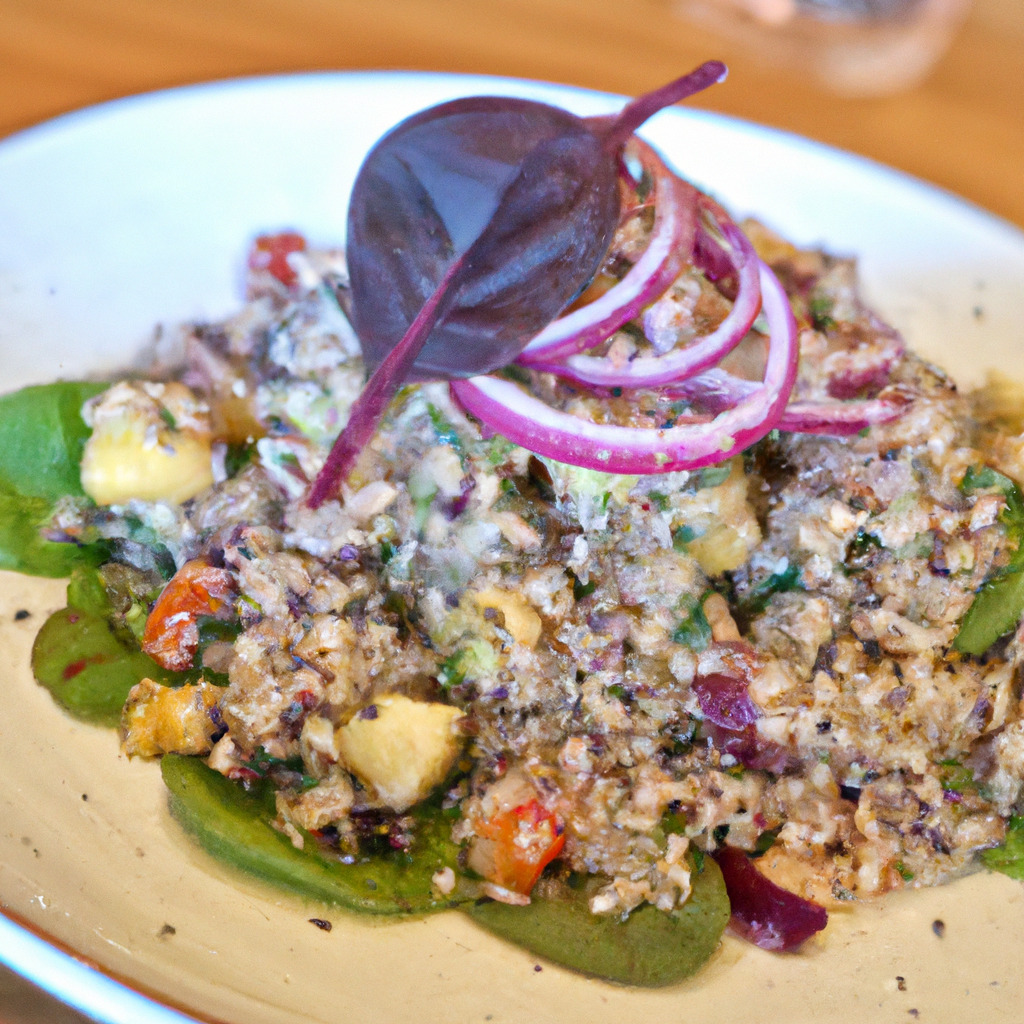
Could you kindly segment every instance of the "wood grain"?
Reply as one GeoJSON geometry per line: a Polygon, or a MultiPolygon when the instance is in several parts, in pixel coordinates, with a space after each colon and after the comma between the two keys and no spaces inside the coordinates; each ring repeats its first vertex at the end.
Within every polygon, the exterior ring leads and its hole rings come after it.
{"type": "MultiPolygon", "coordinates": [[[[671,0],[0,0],[0,137],[75,108],[123,96],[182,84],[246,75],[326,69],[401,68],[490,73],[556,81],[630,94],[653,87],[713,55],[728,61],[732,72],[727,82],[699,99],[701,106],[809,136],[895,166],[948,189],[1024,227],[1024,5],[1018,0],[979,0],[945,58],[920,86],[883,98],[843,98],[678,17],[671,0]]],[[[0,1021],[84,1021],[0,968],[0,1021]]]]}
{"type": "Polygon", "coordinates": [[[244,75],[340,68],[403,68],[479,72],[553,80],[628,94],[652,87],[712,55],[725,59],[733,70],[727,82],[699,99],[702,106],[806,135],[890,164],[955,192],[1024,226],[1024,6],[1017,0],[979,0],[945,58],[919,87],[881,98],[845,98],[680,18],[671,0],[237,0],[0,0],[0,136],[71,109],[121,96],[186,83],[244,75]]]}

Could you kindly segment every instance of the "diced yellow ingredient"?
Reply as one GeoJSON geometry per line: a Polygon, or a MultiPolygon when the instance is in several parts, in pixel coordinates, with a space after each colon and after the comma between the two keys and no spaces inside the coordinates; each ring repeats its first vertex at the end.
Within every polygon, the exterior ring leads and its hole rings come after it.
{"type": "Polygon", "coordinates": [[[731,460],[729,475],[717,485],[700,487],[691,495],[683,496],[677,512],[680,518],[697,536],[687,542],[686,551],[693,557],[708,576],[715,577],[737,568],[745,562],[761,539],[760,527],[748,498],[749,481],[741,458],[731,460]]]}
{"type": "Polygon", "coordinates": [[[212,739],[218,729],[209,712],[218,702],[224,690],[204,681],[179,687],[168,687],[146,678],[131,689],[122,713],[121,726],[122,749],[129,756],[155,757],[165,753],[205,756],[212,748],[212,739]]]}
{"type": "Polygon", "coordinates": [[[697,561],[705,573],[711,578],[736,569],[746,561],[749,554],[748,546],[736,530],[726,524],[716,524],[706,533],[690,541],[687,550],[697,561]]]}
{"type": "Polygon", "coordinates": [[[454,726],[464,713],[455,707],[439,703],[414,700],[400,694],[392,694],[380,698],[357,714],[338,730],[337,740],[342,762],[381,803],[397,811],[403,811],[423,799],[445,779],[460,753],[463,743],[454,726]]]}
{"type": "Polygon", "coordinates": [[[213,484],[212,449],[207,409],[182,385],[121,382],[87,404],[82,415],[94,429],[85,446],[80,469],[83,490],[100,505],[120,504],[135,499],[181,503],[213,484]]]}
{"type": "Polygon", "coordinates": [[[501,612],[504,618],[504,626],[517,642],[532,649],[537,643],[542,633],[542,623],[538,614],[530,605],[522,594],[493,587],[472,594],[476,602],[482,609],[492,608],[501,612]]]}

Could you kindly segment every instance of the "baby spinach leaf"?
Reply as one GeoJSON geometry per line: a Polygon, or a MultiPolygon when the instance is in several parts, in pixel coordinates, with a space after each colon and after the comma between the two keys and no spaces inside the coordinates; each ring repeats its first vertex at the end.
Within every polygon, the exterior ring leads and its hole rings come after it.
{"type": "Polygon", "coordinates": [[[54,543],[44,538],[40,532],[52,514],[56,501],[65,496],[82,496],[79,465],[89,430],[79,413],[85,400],[105,389],[105,384],[90,382],[58,382],[52,384],[33,386],[0,397],[0,568],[43,576],[58,577],[67,575],[76,564],[97,564],[102,553],[94,547],[79,547],[72,543],[54,543]]]}
{"type": "Polygon", "coordinates": [[[998,640],[1016,627],[1024,610],[1024,565],[1012,565],[1005,573],[990,580],[979,590],[963,619],[953,645],[955,649],[963,653],[980,657],[998,640]]]}
{"type": "Polygon", "coordinates": [[[528,906],[520,907],[487,901],[468,908],[469,915],[487,930],[555,963],[603,979],[628,985],[655,987],[674,984],[696,973],[715,951],[730,917],[730,906],[720,870],[711,858],[704,859],[701,871],[693,870],[693,892],[685,904],[676,911],[666,912],[646,904],[633,911],[625,921],[614,915],[596,915],[590,912],[589,899],[603,883],[594,877],[572,886],[566,885],[560,898],[534,899],[528,906]]]}
{"type": "Polygon", "coordinates": [[[983,851],[981,857],[984,864],[992,870],[997,871],[1017,880],[1024,881],[1024,817],[1012,816],[1009,821],[1005,841],[1001,846],[983,851]]]}
{"type": "Polygon", "coordinates": [[[74,543],[58,543],[46,539],[42,532],[49,521],[53,511],[53,503],[48,499],[28,496],[8,490],[0,481],[0,568],[39,577],[60,578],[69,575],[76,565],[97,565],[105,555],[103,544],[80,546],[74,543]]]}
{"type": "Polygon", "coordinates": [[[589,899],[602,883],[593,878],[565,888],[560,899],[536,899],[528,907],[513,907],[488,901],[473,902],[469,892],[458,889],[444,897],[432,885],[433,873],[447,866],[459,874],[458,848],[449,838],[450,824],[434,806],[419,809],[416,845],[409,851],[390,851],[347,864],[327,853],[309,836],[302,851],[270,824],[275,815],[273,787],[259,781],[247,789],[208,768],[199,759],[166,754],[160,762],[173,816],[210,854],[227,864],[304,897],[358,911],[379,914],[416,914],[460,907],[486,929],[560,965],[624,984],[655,986],[671,984],[695,973],[714,951],[731,913],[720,871],[709,858],[693,874],[694,892],[681,910],[668,914],[646,905],[626,920],[590,914],[589,899]]]}
{"type": "Polygon", "coordinates": [[[348,863],[321,850],[315,840],[307,836],[304,850],[295,849],[290,840],[270,824],[275,815],[273,787],[258,783],[248,790],[207,767],[198,758],[164,755],[161,764],[162,775],[170,793],[171,812],[181,825],[213,856],[230,865],[307,898],[375,914],[406,914],[438,911],[458,904],[460,895],[441,896],[432,885],[432,874],[445,867],[457,868],[458,847],[449,839],[450,823],[433,807],[420,812],[416,844],[408,851],[396,850],[348,863]]]}
{"type": "Polygon", "coordinates": [[[129,690],[145,676],[163,682],[173,681],[173,675],[164,670],[129,639],[120,637],[112,628],[111,611],[102,582],[94,570],[78,570],[72,578],[68,590],[68,606],[50,616],[39,631],[32,649],[31,664],[36,681],[48,689],[58,703],[77,718],[109,726],[117,725],[129,690]]]}
{"type": "Polygon", "coordinates": [[[1017,484],[1003,474],[987,466],[969,467],[960,485],[962,492],[972,493],[982,490],[996,490],[1003,494],[1006,504],[1000,518],[1015,549],[1006,568],[982,586],[964,617],[952,647],[968,655],[981,656],[999,639],[1014,629],[1024,613],[1024,496],[1017,484]]]}

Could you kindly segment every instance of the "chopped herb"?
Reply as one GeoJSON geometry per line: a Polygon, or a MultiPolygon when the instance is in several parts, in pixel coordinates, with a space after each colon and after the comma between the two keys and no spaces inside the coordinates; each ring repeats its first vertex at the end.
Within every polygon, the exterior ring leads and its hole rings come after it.
{"type": "Polygon", "coordinates": [[[436,437],[439,442],[452,448],[462,457],[464,453],[464,445],[455,427],[433,403],[428,403],[427,412],[434,429],[436,437]]]}
{"type": "Polygon", "coordinates": [[[695,487],[699,490],[719,486],[726,482],[732,473],[732,465],[730,461],[720,464],[704,467],[695,473],[695,487]]]}
{"type": "Polygon", "coordinates": [[[881,550],[883,546],[879,538],[875,534],[859,528],[856,534],[850,543],[848,551],[848,557],[863,557],[868,554],[872,549],[881,550]]]}
{"type": "Polygon", "coordinates": [[[677,606],[685,613],[683,618],[672,634],[673,642],[684,645],[698,653],[704,651],[710,643],[712,638],[711,628],[700,601],[692,595],[684,595],[677,606]]]}
{"type": "Polygon", "coordinates": [[[816,330],[823,332],[833,329],[836,325],[836,321],[833,315],[834,305],[832,298],[825,295],[812,295],[808,303],[808,311],[812,324],[816,330]]]}
{"type": "Polygon", "coordinates": [[[776,828],[764,831],[757,838],[753,852],[755,856],[760,856],[767,852],[775,843],[781,830],[781,825],[776,828]]]}
{"type": "Polygon", "coordinates": [[[954,758],[940,762],[941,771],[940,778],[944,790],[955,793],[962,793],[977,790],[977,785],[972,771],[954,758]]]}
{"type": "Polygon", "coordinates": [[[685,524],[672,531],[673,546],[674,550],[681,552],[686,551],[689,545],[698,535],[696,531],[690,526],[685,524]]]}
{"type": "Polygon", "coordinates": [[[800,579],[800,567],[794,563],[789,563],[785,568],[773,573],[750,590],[740,603],[740,613],[747,618],[754,616],[764,611],[773,595],[780,593],[803,589],[800,579]]]}
{"type": "Polygon", "coordinates": [[[227,445],[224,461],[225,472],[229,478],[235,476],[251,463],[255,452],[255,446],[247,444],[241,445],[227,445]]]}
{"type": "Polygon", "coordinates": [[[507,462],[511,454],[516,449],[514,443],[500,435],[496,435],[488,442],[486,453],[486,460],[492,466],[497,466],[502,465],[507,462]]]}
{"type": "Polygon", "coordinates": [[[592,579],[585,583],[579,580],[575,573],[571,570],[567,570],[568,574],[573,581],[573,592],[574,598],[577,602],[591,595],[595,590],[597,586],[597,581],[592,579]]]}

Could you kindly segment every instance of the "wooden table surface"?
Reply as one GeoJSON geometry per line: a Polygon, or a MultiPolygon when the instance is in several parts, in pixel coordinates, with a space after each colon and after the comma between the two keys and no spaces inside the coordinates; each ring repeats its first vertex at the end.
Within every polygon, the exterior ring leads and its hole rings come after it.
{"type": "Polygon", "coordinates": [[[789,130],[875,158],[951,190],[1024,227],[1024,4],[1019,0],[978,0],[946,55],[922,84],[898,94],[876,98],[846,98],[748,53],[729,40],[679,18],[674,0],[0,0],[0,136],[68,110],[124,95],[196,81],[283,71],[342,68],[403,68],[492,73],[550,80],[624,93],[645,91],[713,56],[727,60],[732,72],[727,82],[698,99],[701,106],[789,130]]]}
{"type": "MultiPolygon", "coordinates": [[[[0,0],[0,137],[61,113],[121,96],[198,81],[297,70],[395,68],[490,73],[556,81],[622,93],[635,93],[654,87],[712,56],[726,60],[732,70],[728,81],[698,98],[697,105],[805,135],[884,162],[942,186],[1024,228],[1024,4],[1019,0],[977,0],[949,50],[922,84],[882,97],[844,97],[680,17],[672,0],[0,0]]],[[[0,1022],[79,1020],[0,970],[0,1022]]]]}

